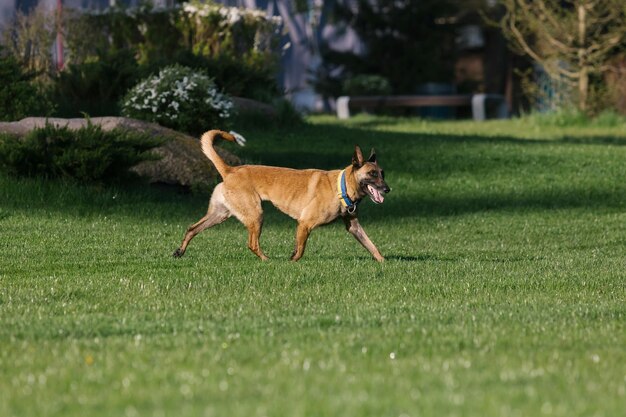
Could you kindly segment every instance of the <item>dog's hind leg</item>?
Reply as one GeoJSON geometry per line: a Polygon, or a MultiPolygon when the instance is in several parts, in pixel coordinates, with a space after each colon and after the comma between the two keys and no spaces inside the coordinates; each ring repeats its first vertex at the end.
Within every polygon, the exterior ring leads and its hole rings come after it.
{"type": "Polygon", "coordinates": [[[219,184],[215,189],[211,198],[207,214],[194,224],[190,226],[187,230],[181,245],[173,254],[174,257],[181,257],[183,256],[190,241],[198,234],[204,230],[223,222],[232,215],[224,203],[222,184],[219,184]]]}
{"type": "Polygon", "coordinates": [[[293,261],[297,261],[303,256],[307,241],[309,236],[312,229],[308,224],[300,222],[302,223],[298,223],[296,234],[296,242],[294,252],[292,253],[291,260],[293,261]]]}
{"type": "Polygon", "coordinates": [[[250,250],[262,260],[270,259],[261,250],[259,241],[262,230],[263,222],[263,213],[260,198],[252,191],[247,191],[244,193],[230,194],[226,193],[227,199],[227,203],[232,213],[248,230],[248,246],[250,250]]]}

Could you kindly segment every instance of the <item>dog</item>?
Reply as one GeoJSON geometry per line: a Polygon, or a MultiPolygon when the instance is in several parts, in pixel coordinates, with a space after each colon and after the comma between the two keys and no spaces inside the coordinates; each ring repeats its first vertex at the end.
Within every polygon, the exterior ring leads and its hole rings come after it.
{"type": "Polygon", "coordinates": [[[374,203],[381,204],[390,189],[384,179],[384,172],[379,165],[373,148],[369,157],[366,161],[359,146],[355,146],[351,164],[344,169],[327,171],[314,169],[297,170],[288,168],[256,165],[228,166],[213,148],[214,139],[219,138],[244,146],[246,140],[237,133],[211,129],[201,136],[201,150],[215,166],[224,181],[216,186],[211,196],[207,214],[187,229],[181,245],[172,255],[177,258],[183,256],[190,242],[197,234],[234,216],[248,229],[248,248],[263,261],[268,259],[261,249],[259,243],[263,222],[262,201],[269,201],[281,211],[297,221],[296,244],[290,260],[297,261],[303,256],[307,240],[313,229],[341,217],[347,229],[371,254],[376,261],[383,262],[384,258],[360,225],[357,216],[359,202],[367,195],[374,203]]]}

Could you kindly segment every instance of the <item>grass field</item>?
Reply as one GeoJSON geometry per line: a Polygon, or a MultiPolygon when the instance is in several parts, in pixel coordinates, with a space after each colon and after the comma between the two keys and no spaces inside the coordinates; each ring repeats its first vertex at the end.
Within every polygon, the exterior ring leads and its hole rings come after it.
{"type": "Polygon", "coordinates": [[[183,259],[171,258],[187,226],[204,215],[209,195],[141,187],[95,187],[0,177],[0,416],[568,416],[622,416],[626,402],[626,126],[561,128],[522,121],[441,123],[361,116],[344,123],[319,116],[291,130],[243,129],[250,146],[233,150],[249,162],[296,167],[341,168],[349,164],[354,143],[375,148],[392,190],[382,206],[366,202],[361,206],[361,223],[388,261],[380,265],[337,223],[314,231],[300,263],[289,263],[296,223],[268,206],[261,246],[271,260],[262,264],[246,247],[245,229],[233,219],[196,237],[183,259]]]}

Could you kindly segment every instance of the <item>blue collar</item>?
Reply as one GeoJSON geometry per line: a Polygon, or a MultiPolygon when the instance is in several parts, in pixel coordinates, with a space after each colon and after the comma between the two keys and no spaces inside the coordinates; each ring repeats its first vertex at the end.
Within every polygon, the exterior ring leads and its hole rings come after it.
{"type": "Polygon", "coordinates": [[[349,213],[354,213],[358,205],[362,199],[358,199],[353,201],[348,197],[345,176],[345,168],[338,178],[338,194],[342,204],[347,209],[349,213]]]}

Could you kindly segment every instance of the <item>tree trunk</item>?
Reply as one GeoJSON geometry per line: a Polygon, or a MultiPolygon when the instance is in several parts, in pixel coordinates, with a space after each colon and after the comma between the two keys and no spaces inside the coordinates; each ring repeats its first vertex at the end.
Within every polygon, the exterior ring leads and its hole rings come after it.
{"type": "Polygon", "coordinates": [[[588,112],[587,111],[588,92],[589,82],[589,76],[588,72],[587,67],[582,67],[579,74],[578,83],[579,92],[578,103],[579,110],[584,113],[588,112]]]}
{"type": "Polygon", "coordinates": [[[584,2],[580,2],[577,7],[578,17],[578,60],[579,67],[578,86],[579,90],[578,95],[578,107],[581,112],[586,113],[587,109],[588,90],[589,78],[589,68],[586,61],[586,53],[585,48],[586,40],[586,25],[587,27],[586,11],[584,2]]]}

